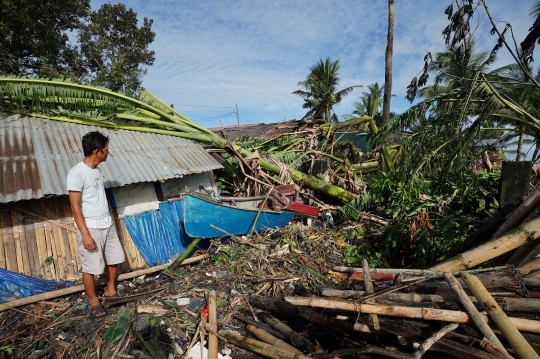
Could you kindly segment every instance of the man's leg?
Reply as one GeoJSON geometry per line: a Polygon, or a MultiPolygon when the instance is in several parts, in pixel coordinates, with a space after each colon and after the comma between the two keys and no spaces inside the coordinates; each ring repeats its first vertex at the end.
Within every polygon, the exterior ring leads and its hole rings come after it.
{"type": "MultiPolygon", "coordinates": [[[[96,306],[100,304],[99,300],[97,297],[95,289],[95,284],[94,277],[92,274],[83,272],[83,282],[85,289],[85,291],[89,298],[89,302],[88,307],[89,308],[96,306]]],[[[99,313],[96,313],[96,316],[100,316],[105,314],[107,313],[103,311],[99,313]]]]}
{"type": "Polygon", "coordinates": [[[107,296],[111,296],[117,293],[115,280],[116,281],[117,266],[116,264],[114,265],[106,265],[105,270],[107,282],[107,286],[104,295],[107,296]]]}

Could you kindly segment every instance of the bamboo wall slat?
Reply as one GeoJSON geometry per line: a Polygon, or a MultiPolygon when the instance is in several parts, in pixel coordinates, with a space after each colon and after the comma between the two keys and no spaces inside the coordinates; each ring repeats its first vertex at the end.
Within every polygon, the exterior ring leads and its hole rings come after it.
{"type": "MultiPolygon", "coordinates": [[[[23,201],[0,205],[0,268],[29,275],[40,279],[61,280],[81,279],[81,266],[78,254],[76,233],[67,229],[75,228],[68,196],[62,196],[23,201]],[[13,207],[18,207],[35,215],[19,210],[13,207]],[[49,257],[52,257],[52,263],[46,264],[49,257]],[[44,217],[40,219],[37,215],[44,217]]],[[[126,256],[126,260],[119,268],[120,272],[129,272],[147,266],[132,240],[122,220],[118,218],[116,211],[111,208],[111,214],[126,256]]]]}
{"type": "Polygon", "coordinates": [[[5,226],[4,225],[4,218],[7,214],[7,209],[4,209],[0,211],[0,268],[6,268],[6,258],[5,254],[4,245],[3,235],[5,226]]]}

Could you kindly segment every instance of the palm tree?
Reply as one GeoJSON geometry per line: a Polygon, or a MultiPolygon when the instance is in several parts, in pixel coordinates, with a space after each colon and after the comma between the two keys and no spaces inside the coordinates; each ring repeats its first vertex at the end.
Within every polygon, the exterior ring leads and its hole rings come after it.
{"type": "MultiPolygon", "coordinates": [[[[384,91],[385,85],[379,86],[378,82],[367,86],[368,91],[363,92],[358,101],[354,103],[355,109],[351,114],[347,114],[343,116],[346,120],[366,116],[371,117],[379,128],[382,124],[383,115],[382,112],[384,91]]],[[[390,112],[390,119],[394,118],[396,113],[390,112]]],[[[395,97],[394,93],[391,97],[395,97]]]]}
{"type": "Polygon", "coordinates": [[[388,0],[388,7],[389,10],[388,15],[388,24],[387,45],[385,55],[385,81],[383,101],[383,107],[382,124],[384,125],[389,123],[390,117],[390,104],[392,88],[392,62],[393,48],[394,26],[394,0],[388,0]]]}
{"type": "Polygon", "coordinates": [[[327,123],[333,122],[338,122],[337,116],[334,112],[331,116],[333,110],[333,106],[341,102],[344,97],[351,93],[354,88],[359,86],[351,86],[338,90],[340,79],[338,75],[339,67],[339,60],[332,62],[328,57],[325,61],[321,60],[315,65],[310,68],[310,73],[305,80],[298,83],[303,89],[292,92],[304,99],[303,109],[304,108],[309,110],[304,117],[323,117],[327,123]]]}

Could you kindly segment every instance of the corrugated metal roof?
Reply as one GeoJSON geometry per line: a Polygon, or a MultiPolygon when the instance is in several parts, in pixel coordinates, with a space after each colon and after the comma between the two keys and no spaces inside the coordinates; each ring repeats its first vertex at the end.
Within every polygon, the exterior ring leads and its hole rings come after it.
{"type": "Polygon", "coordinates": [[[139,182],[150,182],[180,177],[192,173],[202,173],[223,167],[199,145],[189,140],[172,136],[121,130],[117,130],[38,118],[15,115],[7,117],[0,117],[0,203],[10,202],[53,195],[66,195],[66,177],[69,169],[84,158],[81,143],[82,136],[91,131],[98,130],[110,138],[109,149],[111,154],[105,162],[99,165],[105,177],[105,188],[111,188],[139,182]]]}

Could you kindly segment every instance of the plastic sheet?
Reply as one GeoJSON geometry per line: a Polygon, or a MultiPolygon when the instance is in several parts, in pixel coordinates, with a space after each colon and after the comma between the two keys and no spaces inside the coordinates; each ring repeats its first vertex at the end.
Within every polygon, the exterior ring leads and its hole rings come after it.
{"type": "Polygon", "coordinates": [[[179,200],[177,201],[159,203],[159,210],[155,211],[146,212],[136,215],[124,217],[124,222],[131,237],[146,263],[151,266],[167,263],[170,258],[177,254],[181,254],[192,240],[184,231],[182,225],[183,201],[179,200]]]}
{"type": "Polygon", "coordinates": [[[26,275],[13,272],[0,268],[0,302],[4,303],[10,300],[16,299],[39,294],[50,291],[64,288],[72,286],[72,284],[59,282],[48,280],[41,280],[26,275]]]}

